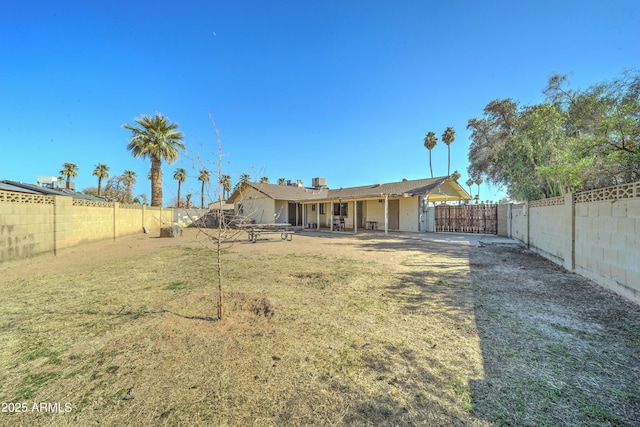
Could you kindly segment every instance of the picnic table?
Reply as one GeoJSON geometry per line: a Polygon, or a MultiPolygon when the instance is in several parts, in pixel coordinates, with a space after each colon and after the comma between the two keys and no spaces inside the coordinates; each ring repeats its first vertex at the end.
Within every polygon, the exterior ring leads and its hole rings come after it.
{"type": "Polygon", "coordinates": [[[295,228],[289,224],[274,224],[246,224],[239,226],[248,233],[248,240],[251,242],[256,243],[258,239],[261,235],[273,235],[280,234],[282,240],[287,241],[292,241],[293,234],[295,234],[295,228]]]}

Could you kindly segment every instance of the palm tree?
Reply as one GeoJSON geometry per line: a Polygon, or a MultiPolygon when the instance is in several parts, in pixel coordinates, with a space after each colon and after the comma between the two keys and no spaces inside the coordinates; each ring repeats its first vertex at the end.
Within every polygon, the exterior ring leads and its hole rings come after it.
{"type": "Polygon", "coordinates": [[[448,126],[442,136],[442,141],[447,145],[448,149],[448,168],[447,175],[450,175],[450,145],[455,139],[455,132],[453,128],[448,126]]]}
{"type": "Polygon", "coordinates": [[[210,172],[207,170],[201,170],[198,177],[198,180],[202,182],[201,195],[201,207],[203,210],[205,206],[204,202],[205,196],[205,184],[210,182],[210,172]]]}
{"type": "Polygon", "coordinates": [[[105,179],[109,177],[109,173],[108,173],[110,169],[106,164],[99,163],[95,165],[95,168],[92,174],[94,176],[98,177],[98,196],[102,195],[101,194],[102,184],[102,179],[105,179]]]}
{"type": "Polygon", "coordinates": [[[269,178],[265,176],[264,176],[260,178],[259,182],[262,183],[269,183],[269,178]]]}
{"type": "Polygon", "coordinates": [[[126,170],[123,172],[122,179],[125,184],[127,195],[127,200],[130,201],[132,200],[132,185],[136,183],[137,182],[136,177],[136,172],[130,170],[126,170]]]}
{"type": "Polygon", "coordinates": [[[478,187],[477,199],[478,203],[480,198],[479,196],[480,192],[480,183],[481,185],[483,181],[479,176],[475,181],[478,187]]]}
{"type": "Polygon", "coordinates": [[[179,149],[184,150],[185,146],[182,143],[184,137],[182,133],[178,131],[178,125],[174,123],[170,123],[167,117],[157,112],[155,117],[144,115],[134,120],[140,127],[133,126],[126,124],[122,127],[132,132],[127,149],[132,152],[134,158],[139,156],[145,158],[150,158],[151,162],[151,206],[162,206],[162,173],[161,168],[163,158],[170,164],[178,159],[179,155],[179,149]]]}
{"type": "Polygon", "coordinates": [[[189,209],[190,207],[190,202],[193,194],[189,193],[185,196],[186,202],[186,208],[189,209]]]}
{"type": "Polygon", "coordinates": [[[62,177],[66,177],[66,188],[69,188],[69,184],[71,179],[71,177],[77,177],[78,166],[76,164],[72,163],[64,163],[63,165],[63,169],[59,172],[62,177]]]}
{"type": "Polygon", "coordinates": [[[457,170],[450,176],[454,181],[458,181],[460,179],[461,175],[457,170]]]}
{"type": "Polygon", "coordinates": [[[278,181],[278,185],[282,185],[280,186],[286,185],[286,179],[284,178],[279,178],[278,181]]]}
{"type": "Polygon", "coordinates": [[[178,182],[178,187],[177,198],[176,207],[180,207],[180,203],[181,199],[180,197],[181,189],[181,184],[186,181],[187,175],[187,171],[183,168],[177,168],[175,172],[174,173],[173,178],[177,180],[178,182]]]}
{"type": "Polygon", "coordinates": [[[471,188],[474,182],[472,179],[468,179],[466,182],[466,184],[469,188],[469,195],[472,196],[472,188],[471,188]]]}
{"type": "Polygon", "coordinates": [[[424,139],[424,145],[427,150],[428,148],[429,154],[429,161],[431,174],[431,178],[433,178],[432,160],[431,151],[437,144],[438,140],[436,136],[435,137],[435,133],[430,131],[426,135],[424,139]]]}
{"type": "Polygon", "coordinates": [[[223,199],[228,199],[230,190],[231,190],[231,176],[226,174],[222,174],[220,178],[220,184],[222,185],[223,193],[223,199]]]}

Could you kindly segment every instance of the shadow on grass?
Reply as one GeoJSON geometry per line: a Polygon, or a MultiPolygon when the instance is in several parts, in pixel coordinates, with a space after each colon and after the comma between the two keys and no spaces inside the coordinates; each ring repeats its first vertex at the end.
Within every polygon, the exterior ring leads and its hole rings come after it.
{"type": "MultiPolygon", "coordinates": [[[[412,271],[399,275],[395,284],[389,288],[385,296],[404,302],[402,309],[404,313],[429,315],[444,323],[455,323],[471,317],[473,333],[479,338],[484,378],[469,380],[469,418],[461,417],[448,406],[437,405],[437,398],[427,402],[420,395],[406,397],[404,406],[391,406],[386,396],[360,402],[347,418],[350,422],[375,424],[384,419],[392,423],[404,424],[408,418],[401,407],[415,408],[422,404],[429,410],[443,411],[437,421],[461,425],[460,419],[503,426],[552,426],[575,425],[608,426],[635,426],[640,424],[640,308],[580,277],[569,273],[549,261],[521,248],[492,246],[482,248],[453,244],[415,240],[360,238],[359,247],[366,251],[416,251],[425,255],[404,265],[415,267],[412,271]],[[467,273],[450,266],[467,264],[467,273]],[[448,262],[439,262],[437,257],[448,257],[448,262]]],[[[429,378],[432,373],[426,368],[431,361],[406,358],[415,378],[429,378]]],[[[385,359],[371,361],[372,370],[384,371],[385,359]]],[[[421,420],[435,420],[425,414],[421,420]]],[[[443,396],[434,389],[434,396],[443,396]]],[[[451,374],[448,382],[456,380],[451,374]]],[[[446,388],[452,384],[439,384],[446,388]]]]}
{"type": "Polygon", "coordinates": [[[498,426],[554,426],[577,425],[604,426],[635,426],[640,424],[640,338],[640,308],[580,277],[569,273],[549,261],[523,249],[490,247],[470,251],[471,278],[474,288],[475,316],[484,364],[484,380],[470,382],[475,414],[498,426]]]}

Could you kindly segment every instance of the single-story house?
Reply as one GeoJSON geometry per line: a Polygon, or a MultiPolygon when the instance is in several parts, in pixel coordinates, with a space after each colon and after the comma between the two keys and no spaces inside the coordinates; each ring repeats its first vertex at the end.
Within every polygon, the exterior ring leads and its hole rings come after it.
{"type": "Polygon", "coordinates": [[[333,230],[349,229],[356,233],[359,229],[371,229],[421,232],[434,231],[430,225],[428,203],[440,203],[470,201],[472,197],[451,176],[413,180],[404,180],[397,182],[336,189],[321,187],[308,188],[297,186],[250,182],[246,182],[238,186],[227,202],[234,204],[235,214],[248,223],[263,224],[281,223],[315,229],[326,228],[333,230]]]}

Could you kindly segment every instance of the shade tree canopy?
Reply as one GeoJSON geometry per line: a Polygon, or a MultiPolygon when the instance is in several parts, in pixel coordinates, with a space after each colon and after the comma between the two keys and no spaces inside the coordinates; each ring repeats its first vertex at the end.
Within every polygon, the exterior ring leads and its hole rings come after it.
{"type": "Polygon", "coordinates": [[[484,109],[482,117],[469,119],[467,127],[471,132],[471,143],[469,151],[469,175],[475,180],[481,177],[491,183],[505,188],[510,197],[519,200],[530,200],[561,195],[568,191],[576,191],[640,180],[640,72],[633,70],[611,81],[595,84],[586,89],[570,89],[568,78],[559,74],[551,77],[543,93],[547,96],[542,103],[535,105],[522,105],[517,101],[508,98],[491,101],[484,109]]]}

